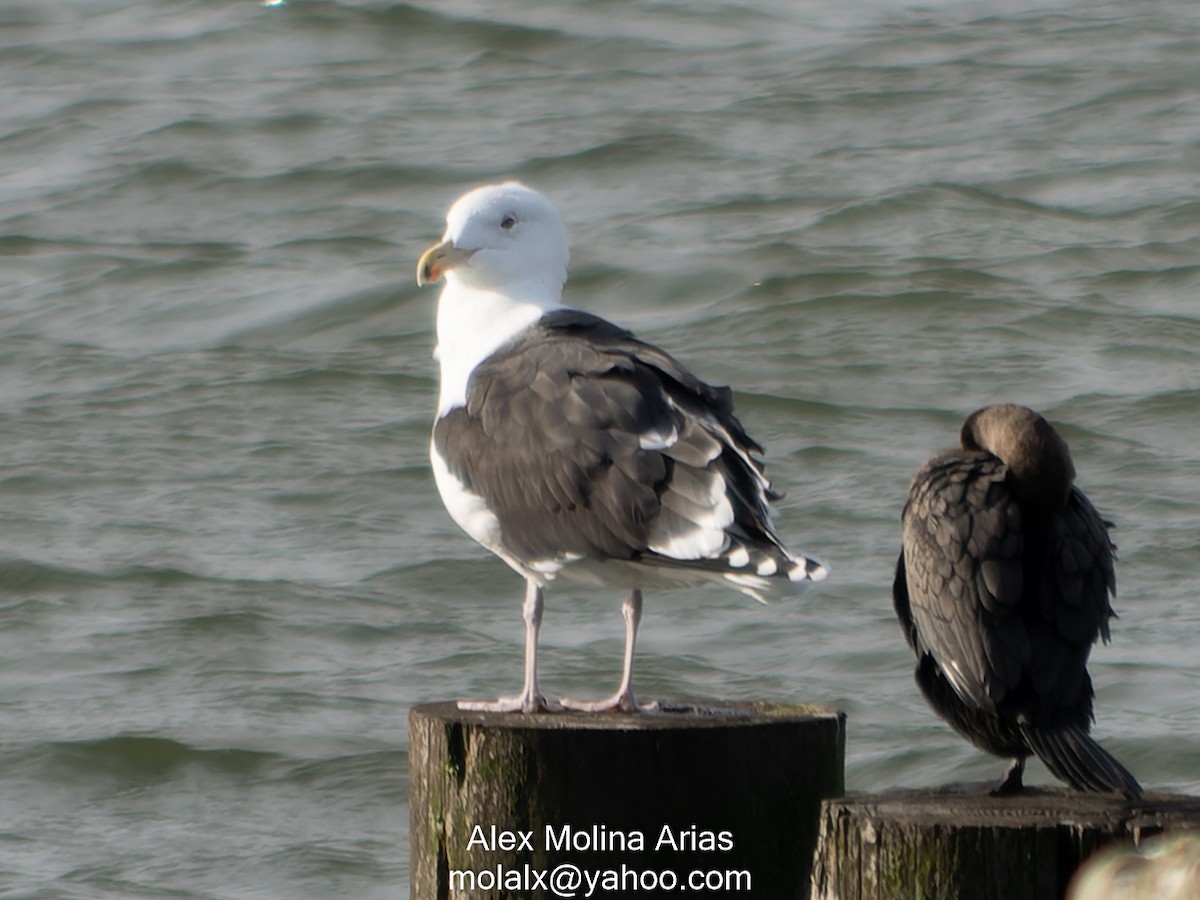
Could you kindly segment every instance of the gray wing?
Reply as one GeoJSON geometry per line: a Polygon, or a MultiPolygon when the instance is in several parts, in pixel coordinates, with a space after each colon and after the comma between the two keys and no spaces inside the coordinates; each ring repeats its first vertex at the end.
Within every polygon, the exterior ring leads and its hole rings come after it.
{"type": "Polygon", "coordinates": [[[911,616],[910,637],[918,654],[930,654],[960,697],[970,706],[990,712],[1020,682],[1031,650],[1021,612],[1024,573],[1022,563],[1024,543],[1021,518],[1016,499],[1007,482],[1007,467],[992,454],[954,452],[935,457],[916,474],[903,514],[903,567],[911,616]]]}
{"type": "Polygon", "coordinates": [[[1092,687],[1085,666],[1096,638],[1109,639],[1108,621],[1114,614],[1109,600],[1116,590],[1114,566],[1115,548],[1108,534],[1108,524],[1079,489],[1073,487],[1065,509],[1051,517],[1041,538],[1045,545],[1042,577],[1033,580],[1029,587],[1038,615],[1032,618],[1029,632],[1031,643],[1030,674],[1042,711],[1074,710],[1084,721],[1091,718],[1092,687]]]}
{"type": "Polygon", "coordinates": [[[503,544],[518,556],[532,560],[580,556],[651,561],[714,558],[734,541],[779,546],[770,524],[769,500],[774,496],[752,452],[760,451],[733,415],[730,391],[701,382],[670,356],[597,317],[573,310],[545,316],[539,325],[480,364],[470,379],[466,406],[450,412],[435,424],[434,441],[452,461],[453,473],[484,499],[499,520],[503,544]]]}
{"type": "Polygon", "coordinates": [[[1098,637],[1107,642],[1109,638],[1108,619],[1114,615],[1110,602],[1116,591],[1114,564],[1116,548],[1109,535],[1110,523],[1104,520],[1082,491],[1073,486],[1066,508],[1053,519],[1052,557],[1055,576],[1054,594],[1044,599],[1043,603],[1052,603],[1057,629],[1066,640],[1091,645],[1098,637]]]}

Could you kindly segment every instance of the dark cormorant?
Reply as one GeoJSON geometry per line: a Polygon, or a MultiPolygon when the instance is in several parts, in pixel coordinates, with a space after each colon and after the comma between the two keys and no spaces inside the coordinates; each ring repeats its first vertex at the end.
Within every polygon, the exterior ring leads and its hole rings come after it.
{"type": "Polygon", "coordinates": [[[1022,406],[1004,404],[985,407],[968,416],[961,431],[961,449],[942,453],[928,461],[915,476],[902,516],[903,543],[893,588],[894,605],[906,637],[918,657],[915,679],[931,706],[961,734],[983,750],[1014,761],[992,794],[1020,791],[1026,756],[1036,754],[1054,775],[1077,789],[1139,796],[1142,790],[1133,776],[1087,734],[1093,717],[1093,687],[1085,666],[1097,636],[1109,640],[1110,594],[1115,595],[1114,550],[1107,523],[1073,482],[1075,473],[1066,442],[1041,415],[1022,406]]]}

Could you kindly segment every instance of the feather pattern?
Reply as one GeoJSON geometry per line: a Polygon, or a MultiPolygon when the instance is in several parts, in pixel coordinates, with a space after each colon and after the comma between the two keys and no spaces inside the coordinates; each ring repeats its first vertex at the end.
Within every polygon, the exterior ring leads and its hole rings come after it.
{"type": "Polygon", "coordinates": [[[1140,792],[1133,777],[1087,735],[1093,718],[1093,687],[1086,668],[1091,647],[1099,637],[1107,641],[1115,591],[1114,550],[1105,521],[1071,479],[1075,472],[1063,441],[1038,414],[1020,407],[1006,405],[979,410],[964,427],[963,449],[935,455],[915,476],[902,516],[903,548],[898,560],[892,598],[905,635],[918,659],[916,680],[930,704],[965,737],[988,752],[1020,759],[1035,752],[1057,775],[1080,789],[1140,792]],[[987,448],[1002,448],[1006,459],[987,448]]]}
{"type": "Polygon", "coordinates": [[[753,454],[762,451],[734,416],[730,391],[701,382],[670,355],[596,316],[563,308],[548,313],[477,366],[468,382],[466,403],[442,416],[434,426],[434,449],[465,489],[480,497],[498,521],[498,542],[510,560],[562,560],[561,574],[570,578],[570,563],[581,559],[626,561],[648,567],[696,564],[696,582],[720,578],[730,571],[752,582],[735,585],[758,597],[819,576],[824,570],[817,561],[790,555],[774,531],[770,502],[775,495],[753,454]]]}

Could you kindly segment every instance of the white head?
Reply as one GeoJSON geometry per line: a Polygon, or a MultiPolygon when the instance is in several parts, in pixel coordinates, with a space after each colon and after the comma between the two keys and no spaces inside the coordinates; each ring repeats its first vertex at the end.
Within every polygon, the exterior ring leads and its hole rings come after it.
{"type": "Polygon", "coordinates": [[[448,286],[458,284],[471,289],[499,292],[515,299],[529,297],[558,299],[566,279],[569,253],[566,230],[561,217],[549,200],[533,189],[514,181],[475,188],[458,198],[448,211],[443,239],[424,253],[419,261],[417,275],[418,284],[432,283],[444,275],[448,286]]]}
{"type": "Polygon", "coordinates": [[[441,367],[440,412],[464,403],[470,375],[476,365],[548,311],[560,307],[569,256],[566,229],[556,209],[542,194],[515,181],[476,188],[461,196],[448,211],[443,239],[423,253],[416,268],[419,286],[446,278],[439,300],[437,320],[438,346],[435,354],[441,367]]]}

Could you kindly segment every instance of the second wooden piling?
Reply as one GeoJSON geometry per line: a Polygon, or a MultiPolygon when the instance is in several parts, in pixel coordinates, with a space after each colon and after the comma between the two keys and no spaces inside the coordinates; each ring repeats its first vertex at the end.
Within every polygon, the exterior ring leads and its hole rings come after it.
{"type": "Polygon", "coordinates": [[[1175,794],[1148,794],[1135,801],[1116,795],[1084,793],[1063,788],[1030,788],[1011,796],[989,796],[990,783],[892,791],[884,794],[846,797],[825,802],[813,877],[813,900],[950,900],[969,896],[973,900],[1060,900],[1079,865],[1099,847],[1118,842],[1134,843],[1165,830],[1200,828],[1200,798],[1175,794]]]}

